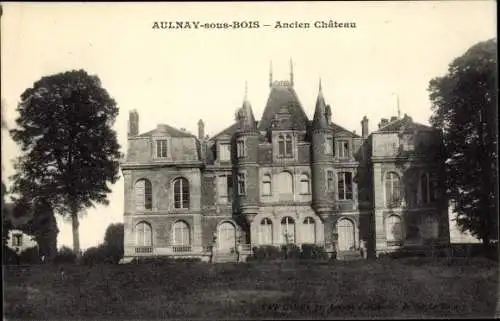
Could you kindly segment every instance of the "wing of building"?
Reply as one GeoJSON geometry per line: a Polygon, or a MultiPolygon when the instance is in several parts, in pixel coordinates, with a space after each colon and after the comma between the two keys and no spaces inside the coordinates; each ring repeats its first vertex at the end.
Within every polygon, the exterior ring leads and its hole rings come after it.
{"type": "Polygon", "coordinates": [[[366,252],[375,254],[425,244],[429,240],[449,244],[448,208],[441,184],[443,169],[441,132],[415,122],[407,115],[382,120],[377,131],[368,133],[368,118],[361,118],[361,136],[340,126],[332,117],[332,107],[325,102],[320,84],[313,119],[309,120],[295,91],[292,79],[288,81],[270,81],[269,97],[260,121],[255,119],[250,102],[245,97],[233,123],[220,133],[210,138],[205,136],[203,120],[198,122],[199,132],[196,136],[168,125],[161,125],[145,133],[139,133],[139,116],[136,111],[130,112],[128,150],[122,168],[125,184],[125,257],[148,256],[208,256],[211,245],[216,253],[229,253],[240,243],[247,249],[255,246],[312,243],[340,253],[364,248],[366,252]]]}

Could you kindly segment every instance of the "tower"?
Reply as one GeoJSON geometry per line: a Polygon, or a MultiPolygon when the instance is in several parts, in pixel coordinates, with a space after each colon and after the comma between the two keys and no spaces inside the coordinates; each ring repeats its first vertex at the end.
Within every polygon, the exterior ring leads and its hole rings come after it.
{"type": "Polygon", "coordinates": [[[237,207],[238,212],[242,214],[248,223],[250,224],[258,211],[259,195],[259,173],[258,156],[259,134],[253,113],[252,108],[247,96],[247,85],[245,85],[245,94],[242,106],[237,112],[238,128],[234,136],[235,156],[235,165],[233,171],[233,176],[235,180],[236,191],[238,194],[237,200],[239,200],[237,207]]]}
{"type": "Polygon", "coordinates": [[[333,162],[333,132],[329,123],[331,114],[330,108],[326,105],[322,90],[321,80],[320,79],[319,88],[311,130],[312,142],[312,176],[313,180],[312,191],[312,204],[318,214],[323,217],[333,210],[333,190],[328,190],[328,175],[327,171],[332,170],[333,162]]]}

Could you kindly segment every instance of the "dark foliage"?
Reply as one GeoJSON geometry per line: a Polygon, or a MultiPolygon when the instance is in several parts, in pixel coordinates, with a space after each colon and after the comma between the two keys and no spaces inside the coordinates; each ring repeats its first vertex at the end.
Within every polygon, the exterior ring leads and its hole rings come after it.
{"type": "Polygon", "coordinates": [[[62,215],[69,215],[73,224],[73,248],[79,257],[80,251],[78,229],[79,225],[78,216],[81,211],[96,204],[108,204],[107,194],[112,192],[108,183],[114,183],[119,177],[118,173],[120,154],[116,133],[112,128],[118,113],[116,103],[102,86],[99,78],[88,74],[83,70],[75,70],[43,77],[23,92],[17,110],[19,116],[16,120],[17,128],[10,131],[13,140],[20,145],[22,154],[17,160],[15,167],[17,172],[13,177],[13,190],[29,200],[40,198],[49,203],[54,211],[62,215]]]}
{"type": "Polygon", "coordinates": [[[302,244],[302,249],[301,258],[306,259],[316,259],[323,260],[328,259],[328,255],[326,252],[324,247],[313,244],[302,244]]]}
{"type": "Polygon", "coordinates": [[[19,255],[19,260],[20,264],[37,264],[41,263],[41,260],[38,247],[32,247],[26,249],[22,252],[19,255]]]}
{"type": "Polygon", "coordinates": [[[283,245],[280,247],[269,245],[265,245],[252,248],[253,252],[252,255],[247,258],[247,261],[256,261],[279,260],[285,259],[286,260],[294,260],[298,259],[313,260],[328,260],[328,255],[325,250],[324,247],[313,244],[303,244],[301,249],[297,245],[291,244],[283,245]]]}
{"type": "Polygon", "coordinates": [[[430,99],[433,105],[433,114],[430,121],[433,126],[442,130],[447,157],[446,168],[446,184],[448,196],[454,206],[458,225],[463,231],[467,230],[481,239],[487,248],[491,239],[498,239],[498,211],[496,198],[498,185],[497,178],[497,136],[497,39],[492,39],[475,45],[461,56],[452,61],[445,76],[432,79],[429,85],[430,99]]]}
{"type": "Polygon", "coordinates": [[[12,265],[10,264],[15,264],[19,263],[19,259],[18,255],[15,251],[8,247],[9,246],[4,245],[3,247],[2,254],[2,260],[3,264],[12,265]]]}
{"type": "Polygon", "coordinates": [[[59,264],[72,264],[76,263],[76,255],[73,250],[67,247],[63,246],[58,252],[54,259],[54,263],[59,264]]]}

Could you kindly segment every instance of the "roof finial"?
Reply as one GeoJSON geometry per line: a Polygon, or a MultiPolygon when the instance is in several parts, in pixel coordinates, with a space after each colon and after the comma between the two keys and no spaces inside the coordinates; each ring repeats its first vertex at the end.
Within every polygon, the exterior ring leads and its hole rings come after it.
{"type": "Polygon", "coordinates": [[[319,81],[319,92],[322,93],[322,81],[320,76],[319,81]]]}
{"type": "Polygon", "coordinates": [[[273,75],[272,60],[270,62],[269,78],[269,86],[272,87],[273,79],[273,75]]]}
{"type": "Polygon", "coordinates": [[[244,101],[247,101],[248,99],[248,82],[249,81],[245,80],[245,86],[244,97],[244,101]]]}
{"type": "Polygon", "coordinates": [[[397,97],[397,115],[398,119],[401,118],[401,113],[399,99],[399,94],[395,94],[397,95],[396,99],[397,97]]]}
{"type": "Polygon", "coordinates": [[[294,85],[294,79],[293,66],[293,62],[291,57],[290,59],[290,81],[292,88],[294,85]]]}

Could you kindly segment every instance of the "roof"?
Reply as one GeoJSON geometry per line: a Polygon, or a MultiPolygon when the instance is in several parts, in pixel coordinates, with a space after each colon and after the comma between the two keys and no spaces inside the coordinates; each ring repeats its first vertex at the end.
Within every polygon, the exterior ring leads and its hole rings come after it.
{"type": "Polygon", "coordinates": [[[334,133],[345,133],[350,135],[353,137],[361,137],[353,132],[348,130],[341,126],[332,122],[330,125],[334,133]]]}
{"type": "Polygon", "coordinates": [[[266,130],[270,128],[276,115],[281,114],[288,114],[289,123],[299,130],[306,130],[308,119],[295,91],[290,83],[285,81],[275,81],[272,85],[268,100],[261,119],[258,125],[258,130],[266,130]]]}
{"type": "Polygon", "coordinates": [[[375,133],[380,132],[399,132],[403,131],[424,130],[424,131],[435,130],[431,127],[418,123],[414,122],[411,117],[405,114],[403,118],[400,118],[393,121],[375,131],[375,133]]]}
{"type": "Polygon", "coordinates": [[[239,127],[239,126],[238,122],[236,122],[234,123],[228,127],[210,138],[209,140],[214,140],[221,136],[222,136],[226,135],[231,136],[236,132],[239,127]]]}
{"type": "Polygon", "coordinates": [[[186,131],[183,131],[166,124],[159,124],[155,129],[142,134],[138,135],[139,137],[160,136],[180,137],[189,138],[196,138],[196,136],[186,131]]]}

